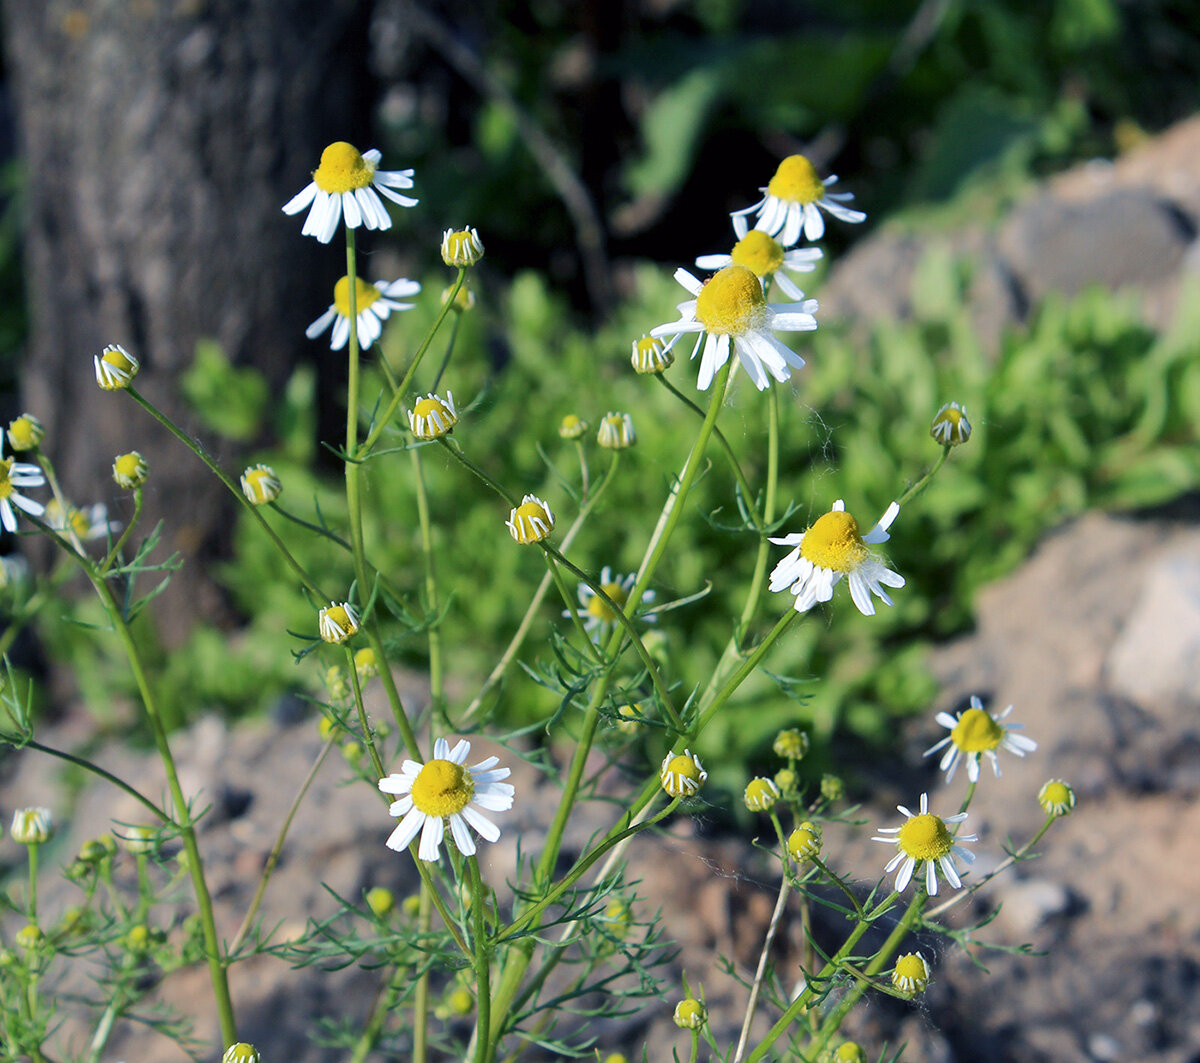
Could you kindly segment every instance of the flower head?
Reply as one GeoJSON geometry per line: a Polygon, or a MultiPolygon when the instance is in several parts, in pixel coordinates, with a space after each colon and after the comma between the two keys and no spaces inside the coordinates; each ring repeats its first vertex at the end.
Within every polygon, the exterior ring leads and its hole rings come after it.
{"type": "Polygon", "coordinates": [[[744,802],[747,809],[753,812],[769,811],[780,797],[780,790],[773,780],[763,777],[756,777],[749,782],[744,791],[744,802]]]}
{"type": "Polygon", "coordinates": [[[139,371],[140,363],[119,344],[107,345],[99,356],[94,356],[94,366],[97,383],[104,390],[117,390],[127,388],[139,371]]]}
{"type": "Polygon", "coordinates": [[[111,533],[119,530],[121,526],[119,522],[109,520],[106,504],[98,503],[83,509],[68,504],[64,507],[56,498],[51,500],[45,505],[43,517],[46,523],[51,529],[61,532],[67,532],[81,541],[89,541],[107,537],[111,533]]]}
{"type": "MultiPolygon", "coordinates": [[[[581,607],[576,613],[582,621],[585,629],[594,639],[599,639],[619,621],[612,607],[587,583],[579,583],[578,596],[581,607]]],[[[600,587],[612,602],[623,609],[627,606],[629,595],[636,581],[636,574],[614,575],[610,566],[603,566],[600,575],[600,587]]],[[[641,602],[646,605],[652,604],[656,596],[654,591],[648,590],[641,595],[641,602]]],[[[656,617],[651,613],[640,618],[648,623],[655,623],[656,617]]],[[[564,618],[571,616],[571,612],[563,611],[564,618]]]]}
{"type": "Polygon", "coordinates": [[[125,489],[131,489],[142,486],[148,475],[148,464],[139,452],[134,451],[117,456],[112,464],[113,478],[117,485],[125,489]]]}
{"type": "Polygon", "coordinates": [[[1038,802],[1046,813],[1057,818],[1069,814],[1074,808],[1076,804],[1076,794],[1072,787],[1064,781],[1057,779],[1051,779],[1042,786],[1038,794],[1038,802]]]}
{"type": "Polygon", "coordinates": [[[227,1048],[222,1057],[222,1063],[260,1063],[260,1054],[252,1044],[240,1042],[231,1045],[227,1048]]]}
{"type": "Polygon", "coordinates": [[[803,367],[805,360],[773,336],[772,331],[810,331],[816,329],[816,300],[785,304],[768,304],[759,278],[749,269],[740,265],[728,265],[703,283],[685,269],[676,270],[675,279],[695,297],[678,305],[680,320],[651,329],[651,337],[676,336],[686,333],[699,333],[692,355],[693,359],[703,348],[698,379],[699,390],[707,390],[717,372],[734,351],[759,390],[765,390],[771,377],[780,382],[790,379],[792,370],[803,367]]]}
{"type": "Polygon", "coordinates": [[[7,437],[12,451],[27,451],[36,449],[45,437],[45,429],[41,421],[31,413],[23,413],[9,423],[7,430],[7,437]]]}
{"type": "Polygon", "coordinates": [[[771,539],[774,544],[793,546],[793,550],[777,564],[771,575],[770,589],[777,592],[787,588],[796,598],[794,608],[799,612],[805,612],[818,602],[830,601],[834,586],[847,576],[852,599],[862,614],[870,616],[875,612],[872,593],[888,605],[894,604],[882,586],[904,587],[904,578],[884,565],[866,546],[889,541],[888,529],[899,512],[899,505],[893,501],[882,517],[866,535],[860,534],[857,520],[845,511],[843,500],[838,499],[830,512],[822,516],[804,532],[771,539]]]}
{"type": "Polygon", "coordinates": [[[11,835],[14,841],[26,845],[42,844],[49,841],[54,831],[54,817],[50,810],[44,807],[35,806],[15,810],[11,826],[11,835]]]}
{"type": "Polygon", "coordinates": [[[1010,705],[999,714],[991,714],[985,710],[980,699],[972,694],[969,709],[952,716],[946,712],[939,712],[936,717],[937,722],[950,731],[949,735],[924,752],[926,757],[946,747],[938,769],[946,772],[946,782],[951,781],[960,759],[965,760],[968,778],[971,783],[977,782],[979,775],[979,763],[981,756],[987,756],[997,778],[1001,775],[996,749],[1002,748],[1020,758],[1037,749],[1037,742],[1019,732],[1024,725],[1002,723],[1014,707],[1010,705]]]}
{"type": "Polygon", "coordinates": [[[0,439],[0,522],[7,531],[16,532],[16,520],[13,508],[15,506],[35,516],[41,516],[45,510],[42,504],[26,498],[17,492],[17,488],[42,486],[46,483],[44,474],[37,465],[18,462],[11,458],[3,458],[3,439],[0,439]]]}
{"type": "Polygon", "coordinates": [[[441,302],[445,303],[453,294],[454,300],[451,309],[460,314],[474,308],[476,299],[473,291],[466,282],[456,288],[458,293],[454,295],[456,286],[452,284],[444,289],[441,296],[441,302]]]}
{"type": "Polygon", "coordinates": [[[359,630],[361,621],[358,612],[350,602],[331,602],[329,606],[322,608],[319,612],[318,617],[320,637],[326,642],[336,644],[344,642],[355,635],[359,630]]]}
{"type": "Polygon", "coordinates": [[[973,430],[965,408],[956,402],[950,402],[941,407],[933,419],[930,430],[931,436],[940,443],[947,446],[959,445],[968,441],[973,430]]]}
{"type": "MultiPolygon", "coordinates": [[[[422,288],[419,282],[403,278],[390,282],[378,281],[370,285],[356,277],[355,294],[355,317],[358,342],[361,350],[367,350],[382,333],[383,323],[393,311],[399,312],[411,309],[415,304],[398,300],[418,294],[422,288]]],[[[309,325],[305,332],[306,338],[315,339],[331,327],[330,350],[339,351],[347,345],[350,333],[350,288],[348,276],[343,276],[334,286],[334,300],[325,313],[309,325]]]]}
{"type": "Polygon", "coordinates": [[[846,1041],[841,1044],[833,1054],[833,1063],[865,1063],[865,1055],[860,1045],[851,1041],[846,1041]]]}
{"type": "Polygon", "coordinates": [[[391,890],[379,886],[369,889],[365,896],[366,903],[374,915],[382,919],[393,911],[396,904],[395,897],[391,890]]]}
{"type": "Polygon", "coordinates": [[[597,438],[598,444],[602,447],[616,450],[625,449],[633,445],[636,441],[636,434],[631,416],[627,413],[619,413],[610,411],[600,422],[597,438]]]}
{"type": "Polygon", "coordinates": [[[682,754],[667,753],[660,767],[660,783],[665,792],[672,797],[689,797],[695,794],[706,781],[708,774],[703,768],[699,758],[686,749],[682,754]]]}
{"type": "Polygon", "coordinates": [[[434,746],[434,758],[423,764],[410,760],[404,761],[401,771],[378,781],[381,792],[398,796],[389,809],[390,815],[401,819],[385,843],[390,848],[401,852],[420,832],[419,859],[436,862],[448,820],[455,847],[465,856],[475,854],[476,846],[468,826],[487,841],[497,841],[500,829],[482,813],[505,811],[512,807],[515,790],[512,785],[501,781],[510,775],[509,768],[497,768],[498,757],[490,757],[469,768],[463,765],[471,749],[467,740],[459,740],[452,750],[445,738],[438,738],[434,746]]]}
{"type": "Polygon", "coordinates": [[[153,828],[143,825],[132,825],[124,829],[124,834],[118,835],[122,845],[128,852],[136,854],[152,854],[158,847],[158,834],[153,828]]]}
{"type": "Polygon", "coordinates": [[[866,214],[844,205],[854,198],[850,193],[832,193],[827,190],[839,180],[834,174],[822,180],[809,160],[801,155],[792,155],[782,161],[768,185],[760,190],[765,194],[759,202],[733,214],[735,219],[757,212],[756,229],[778,238],[783,247],[790,247],[798,240],[802,232],[809,241],[819,241],[824,234],[824,222],[820,209],[844,222],[859,223],[866,219],[866,214]]]}
{"type": "Polygon", "coordinates": [[[447,229],[443,234],[441,245],[441,256],[446,265],[459,268],[473,267],[484,256],[484,246],[475,228],[467,228],[462,230],[447,229]]]}
{"type": "Polygon", "coordinates": [[[577,415],[572,413],[564,416],[560,423],[559,434],[563,439],[572,440],[581,438],[587,431],[589,426],[587,422],[577,415]]]}
{"type": "Polygon", "coordinates": [[[794,861],[800,863],[820,855],[822,844],[822,835],[819,826],[809,821],[805,821],[792,831],[788,838],[787,843],[788,852],[794,861]]]}
{"type": "Polygon", "coordinates": [[[900,893],[907,887],[917,866],[924,865],[926,890],[931,897],[937,894],[937,868],[941,870],[943,877],[956,889],[961,887],[961,880],[954,862],[956,857],[968,864],[973,863],[975,854],[958,843],[976,840],[976,835],[954,835],[947,825],[960,823],[968,817],[966,811],[943,819],[929,813],[927,794],[921,794],[920,813],[914,813],[904,806],[897,806],[898,810],[907,817],[906,822],[898,828],[882,828],[872,840],[895,845],[898,851],[884,868],[886,874],[899,867],[894,888],[900,893]]]}
{"type": "Polygon", "coordinates": [[[418,440],[433,440],[451,432],[458,421],[457,413],[452,394],[448,391],[445,401],[433,393],[415,403],[413,409],[408,413],[410,428],[413,434],[418,440]]]}
{"type": "Polygon", "coordinates": [[[364,682],[378,674],[379,670],[378,662],[374,648],[367,646],[356,651],[353,658],[355,670],[360,682],[364,682]]]}
{"type": "Polygon", "coordinates": [[[673,1019],[675,1024],[682,1029],[698,1030],[702,1028],[707,1020],[707,1012],[704,1004],[699,1000],[689,997],[679,1002],[674,1009],[673,1019]]]}
{"type": "Polygon", "coordinates": [[[281,493],[282,487],[281,481],[273,468],[265,464],[257,464],[247,468],[240,477],[240,484],[243,494],[250,503],[257,506],[268,504],[275,501],[281,493]]]}
{"type": "Polygon", "coordinates": [[[537,543],[548,537],[554,526],[555,519],[547,503],[531,494],[525,494],[520,505],[512,509],[506,524],[514,540],[523,545],[537,543]]]}
{"type": "Polygon", "coordinates": [[[799,760],[805,756],[809,748],[810,739],[807,733],[793,728],[780,731],[773,741],[773,751],[777,756],[789,760],[799,760]]]}
{"type": "Polygon", "coordinates": [[[930,966],[919,951],[905,954],[898,957],[892,975],[892,983],[901,993],[914,994],[925,992],[930,980],[930,966]]]}
{"type": "Polygon", "coordinates": [[[738,240],[730,253],[701,256],[696,259],[696,267],[707,270],[719,270],[731,265],[743,266],[760,278],[765,290],[773,277],[788,299],[795,301],[804,300],[804,293],[786,274],[813,271],[824,253],[818,248],[810,248],[786,250],[782,244],[773,237],[758,229],[748,230],[745,218],[735,214],[733,221],[738,240]]]}
{"type": "Polygon", "coordinates": [[[329,243],[344,215],[347,228],[364,226],[368,229],[387,230],[393,223],[378,194],[402,206],[413,208],[419,201],[395,191],[413,188],[412,171],[377,171],[382,153],[374,149],[361,153],[347,142],[335,142],[324,149],[318,168],[312,174],[313,180],[281,209],[291,216],[310,206],[301,234],[315,236],[321,243],[329,243]]]}
{"type": "Polygon", "coordinates": [[[631,363],[635,371],[640,375],[651,374],[662,374],[675,360],[670,345],[665,345],[657,337],[645,336],[632,342],[631,363]]]}

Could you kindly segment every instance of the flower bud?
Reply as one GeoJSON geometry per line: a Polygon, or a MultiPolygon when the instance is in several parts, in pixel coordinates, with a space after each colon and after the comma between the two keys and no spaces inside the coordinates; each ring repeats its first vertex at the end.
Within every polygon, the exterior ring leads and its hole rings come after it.
{"type": "Polygon", "coordinates": [[[1046,813],[1057,818],[1067,815],[1074,809],[1076,802],[1076,794],[1072,787],[1064,781],[1057,779],[1051,779],[1044,784],[1038,794],[1038,802],[1046,813]]]}
{"type": "Polygon", "coordinates": [[[931,424],[930,433],[933,438],[943,445],[953,446],[968,442],[972,429],[965,408],[956,402],[950,402],[943,406],[936,414],[931,424]]]}
{"type": "Polygon", "coordinates": [[[441,253],[443,260],[448,266],[461,268],[474,266],[483,257],[484,247],[477,232],[473,227],[461,230],[446,229],[441,244],[441,253]]]}
{"type": "Polygon", "coordinates": [[[12,451],[28,451],[36,449],[45,437],[45,430],[41,420],[29,413],[23,413],[8,424],[7,435],[12,451]]]}
{"type": "Polygon", "coordinates": [[[143,485],[148,475],[148,463],[137,451],[116,456],[112,467],[114,480],[118,486],[124,489],[133,489],[143,485]]]}
{"type": "Polygon", "coordinates": [[[104,390],[117,390],[127,388],[139,371],[140,363],[121,346],[115,344],[106,346],[100,356],[94,356],[94,366],[97,383],[104,390]]]}
{"type": "Polygon", "coordinates": [[[703,1003],[695,998],[686,998],[678,1003],[675,1008],[673,1018],[676,1025],[682,1029],[698,1030],[703,1027],[707,1019],[707,1012],[703,1003]]]}
{"type": "Polygon", "coordinates": [[[259,506],[274,502],[280,495],[282,488],[281,481],[271,466],[263,464],[257,464],[246,469],[241,476],[240,484],[243,494],[252,505],[259,506]]]}
{"type": "Polygon", "coordinates": [[[44,807],[30,807],[14,811],[11,829],[12,839],[21,844],[30,845],[46,843],[53,834],[54,822],[52,813],[44,807]]]}
{"type": "Polygon", "coordinates": [[[319,628],[321,638],[328,643],[337,644],[343,643],[356,634],[360,627],[360,618],[354,606],[348,602],[337,603],[332,601],[329,606],[321,609],[318,616],[319,628]]]}
{"type": "Polygon", "coordinates": [[[744,793],[744,802],[748,810],[755,812],[769,811],[774,805],[780,796],[780,791],[772,780],[762,777],[755,777],[747,786],[744,793]]]}

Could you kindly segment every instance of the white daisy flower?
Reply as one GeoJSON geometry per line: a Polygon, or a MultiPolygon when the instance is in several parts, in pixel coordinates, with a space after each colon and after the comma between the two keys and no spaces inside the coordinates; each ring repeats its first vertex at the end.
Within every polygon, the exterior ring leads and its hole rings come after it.
{"type": "Polygon", "coordinates": [[[943,819],[928,812],[928,794],[921,794],[920,813],[914,813],[903,805],[896,808],[907,817],[906,822],[898,828],[883,828],[872,840],[894,845],[898,850],[885,867],[885,875],[898,868],[894,889],[900,893],[907,887],[917,866],[924,865],[926,892],[934,897],[938,891],[937,871],[940,867],[942,875],[954,889],[961,888],[961,880],[954,862],[956,857],[968,865],[974,862],[975,854],[958,843],[978,840],[976,835],[954,835],[947,825],[960,823],[968,817],[966,811],[943,819]]]}
{"type": "Polygon", "coordinates": [[[520,505],[512,509],[506,524],[514,540],[523,545],[537,543],[548,537],[555,524],[555,518],[547,502],[531,494],[525,494],[520,505]]]}
{"type": "MultiPolygon", "coordinates": [[[[601,641],[605,633],[612,630],[617,621],[617,616],[607,602],[600,598],[592,588],[584,583],[579,583],[578,596],[582,608],[574,612],[583,622],[584,629],[597,641],[601,641]]],[[[611,566],[603,566],[600,575],[600,585],[609,598],[620,607],[624,608],[636,581],[636,574],[614,576],[611,566]]],[[[641,602],[646,605],[652,604],[656,596],[654,590],[647,590],[642,595],[641,602]]],[[[639,619],[647,623],[655,623],[657,618],[653,613],[640,615],[639,619]]],[[[562,615],[568,618],[573,614],[565,609],[562,615]]]]}
{"type": "Polygon", "coordinates": [[[875,615],[872,593],[888,605],[894,604],[881,585],[899,588],[905,585],[904,578],[884,565],[866,546],[889,541],[888,529],[899,512],[899,505],[893,501],[879,522],[864,536],[860,534],[857,520],[845,511],[844,502],[839,499],[833,505],[831,512],[823,515],[804,532],[771,539],[771,543],[796,547],[776,565],[771,575],[769,589],[774,592],[788,588],[796,598],[794,609],[803,613],[819,602],[830,601],[834,587],[843,577],[847,577],[853,601],[863,615],[875,615]]]}
{"type": "Polygon", "coordinates": [[[410,429],[416,438],[422,440],[434,440],[452,431],[458,420],[457,413],[452,393],[447,390],[447,397],[445,401],[433,393],[429,393],[425,398],[419,399],[408,413],[410,429]]]}
{"type": "Polygon", "coordinates": [[[81,509],[69,504],[64,508],[57,499],[52,499],[45,505],[43,517],[47,525],[56,531],[65,531],[69,529],[81,542],[104,538],[112,533],[119,532],[122,526],[119,521],[109,521],[106,504],[100,503],[81,509]]]}
{"type": "Polygon", "coordinates": [[[738,241],[730,253],[701,256],[696,259],[696,267],[707,270],[719,270],[730,265],[741,265],[751,270],[763,283],[766,292],[772,277],[789,300],[802,301],[805,293],[785,274],[789,272],[812,272],[823,255],[821,248],[787,249],[773,237],[757,229],[748,230],[746,218],[734,215],[733,222],[738,241]]]}
{"type": "Polygon", "coordinates": [[[832,193],[826,190],[838,181],[835,175],[821,180],[808,159],[801,155],[793,155],[783,160],[767,187],[760,189],[765,195],[759,202],[732,215],[736,219],[757,211],[756,229],[777,237],[784,247],[791,247],[799,238],[802,231],[807,240],[816,241],[822,238],[825,226],[820,209],[847,223],[858,223],[865,220],[867,214],[844,205],[855,197],[850,193],[832,193]]]}
{"type": "MultiPolygon", "coordinates": [[[[358,341],[361,350],[366,350],[382,334],[382,326],[392,311],[404,311],[412,308],[416,304],[396,301],[400,298],[412,296],[420,292],[421,286],[419,282],[401,278],[391,282],[379,281],[369,285],[356,277],[356,314],[358,341]]],[[[350,331],[349,278],[344,275],[335,285],[333,302],[325,313],[305,329],[307,338],[315,339],[332,326],[330,348],[335,351],[344,348],[348,342],[350,331]]]]}
{"type": "Polygon", "coordinates": [[[1017,732],[1023,729],[1023,725],[1002,723],[1012,710],[1012,704],[998,714],[991,714],[985,710],[980,699],[972,694],[969,710],[953,715],[940,711],[934,719],[951,731],[949,735],[924,752],[927,757],[946,747],[938,768],[946,773],[946,783],[951,781],[960,759],[965,760],[968,779],[972,784],[978,781],[980,757],[986,755],[990,761],[996,777],[1000,777],[1001,771],[996,752],[1000,747],[1019,757],[1037,749],[1037,742],[1017,732]]]}
{"type": "Polygon", "coordinates": [[[361,619],[357,609],[349,602],[331,602],[329,606],[321,608],[318,613],[318,625],[321,638],[326,642],[334,644],[343,643],[355,635],[360,629],[361,619]]]}
{"type": "Polygon", "coordinates": [[[17,462],[12,458],[3,458],[4,439],[0,436],[0,522],[7,531],[15,533],[17,527],[14,506],[34,516],[41,516],[44,511],[43,505],[27,498],[17,492],[17,488],[37,487],[45,484],[45,476],[36,464],[17,462]]]}
{"type": "Polygon", "coordinates": [[[717,372],[728,360],[733,349],[760,391],[769,385],[769,375],[780,382],[790,379],[792,369],[803,368],[804,360],[772,335],[772,331],[809,331],[817,329],[815,300],[785,304],[768,304],[759,278],[749,269],[739,264],[725,267],[703,283],[685,269],[676,270],[675,277],[695,298],[679,304],[680,320],[651,329],[651,337],[676,336],[685,333],[700,333],[692,353],[693,358],[703,348],[698,380],[699,390],[707,390],[717,372]]]}
{"type": "Polygon", "coordinates": [[[513,785],[500,781],[510,776],[510,768],[495,768],[499,758],[492,756],[469,768],[463,766],[470,750],[469,742],[460,739],[452,750],[445,738],[437,738],[434,747],[434,758],[423,764],[410,760],[404,761],[401,771],[378,781],[380,791],[400,797],[390,805],[389,813],[401,820],[387,840],[387,847],[399,851],[406,849],[419,832],[421,836],[417,857],[426,861],[438,861],[447,820],[456,847],[463,855],[470,856],[477,851],[468,826],[486,840],[495,842],[501,831],[481,810],[493,812],[506,811],[512,807],[515,791],[513,785]]]}
{"type": "Polygon", "coordinates": [[[281,209],[291,216],[311,206],[302,230],[302,234],[315,236],[321,243],[329,243],[343,216],[348,228],[364,226],[368,229],[387,230],[393,222],[380,199],[379,193],[401,206],[414,207],[419,201],[395,190],[413,188],[412,170],[380,172],[377,168],[382,156],[375,148],[362,154],[347,142],[335,142],[324,149],[319,166],[313,173],[313,180],[281,209]]]}

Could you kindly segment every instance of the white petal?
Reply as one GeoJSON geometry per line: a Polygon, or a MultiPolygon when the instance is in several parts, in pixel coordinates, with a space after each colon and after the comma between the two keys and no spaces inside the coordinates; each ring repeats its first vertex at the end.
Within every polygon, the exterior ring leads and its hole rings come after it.
{"type": "Polygon", "coordinates": [[[500,828],[470,805],[463,809],[461,814],[474,829],[487,841],[494,842],[500,837],[500,828]]]}
{"type": "Polygon", "coordinates": [[[335,305],[331,305],[328,310],[317,319],[306,329],[305,334],[310,340],[314,339],[328,329],[337,316],[337,310],[335,305]]]}
{"type": "Polygon", "coordinates": [[[426,817],[423,825],[418,853],[419,858],[428,862],[438,861],[439,857],[439,848],[444,836],[444,823],[442,819],[435,817],[426,817]]]}
{"type": "Polygon", "coordinates": [[[702,282],[697,279],[694,275],[684,268],[680,267],[676,271],[674,275],[675,279],[679,283],[694,296],[698,296],[703,286],[702,282]]]}
{"type": "Polygon", "coordinates": [[[732,260],[731,256],[727,254],[713,254],[698,257],[695,261],[696,267],[707,270],[718,270],[731,264],[732,260]]]}
{"type": "Polygon", "coordinates": [[[926,890],[929,896],[937,896],[938,884],[936,874],[935,865],[933,861],[927,861],[926,866],[926,890]]]}
{"type": "Polygon", "coordinates": [[[810,203],[804,206],[804,235],[811,243],[820,240],[824,234],[824,221],[819,210],[815,204],[810,203]]]}
{"type": "Polygon", "coordinates": [[[470,856],[476,852],[476,846],[465,821],[460,814],[452,814],[449,818],[453,840],[456,846],[463,855],[470,856]]]}
{"type": "Polygon", "coordinates": [[[398,851],[402,851],[408,847],[420,829],[426,818],[424,814],[414,807],[400,822],[387,839],[386,844],[388,848],[398,851]]]}
{"type": "Polygon", "coordinates": [[[906,858],[900,869],[895,882],[895,888],[897,892],[903,892],[910,882],[915,866],[915,860],[910,856],[906,858]]]}
{"type": "Polygon", "coordinates": [[[285,204],[282,209],[284,213],[291,215],[298,213],[310,204],[314,199],[318,191],[318,187],[314,181],[308,184],[304,189],[285,204]]]}
{"type": "Polygon", "coordinates": [[[447,759],[450,747],[448,741],[444,738],[436,738],[434,746],[434,759],[447,759]]]}
{"type": "Polygon", "coordinates": [[[470,743],[464,739],[460,739],[445,758],[453,763],[461,765],[469,754],[470,750],[470,743]]]}
{"type": "Polygon", "coordinates": [[[347,228],[359,228],[363,222],[362,210],[353,192],[347,192],[341,194],[342,206],[347,228]]]}

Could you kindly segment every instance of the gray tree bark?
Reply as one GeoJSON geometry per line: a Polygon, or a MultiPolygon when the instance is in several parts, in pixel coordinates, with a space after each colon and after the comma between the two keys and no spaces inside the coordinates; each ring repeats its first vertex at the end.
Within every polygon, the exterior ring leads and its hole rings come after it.
{"type": "MultiPolygon", "coordinates": [[[[28,223],[25,247],[31,322],[24,378],[25,408],[42,418],[65,490],[76,504],[121,498],[110,477],[114,454],[136,449],[148,459],[152,472],[146,495],[148,521],[165,518],[165,546],[192,560],[220,551],[232,508],[215,478],[121,394],[99,392],[90,359],[109,343],[120,343],[143,363],[137,388],[189,429],[195,428],[179,401],[177,383],[201,338],[214,337],[235,364],[257,366],[277,385],[299,357],[312,354],[302,328],[323,310],[345,262],[300,233],[300,221],[281,214],[281,205],[307,183],[325,144],[336,139],[368,144],[373,90],[366,69],[369,2],[332,0],[3,0],[4,32],[26,178],[28,223]]],[[[191,615],[219,611],[219,596],[191,562],[168,592],[159,611],[169,640],[185,630],[191,615]]],[[[235,474],[238,454],[218,454],[235,474]]]]}

